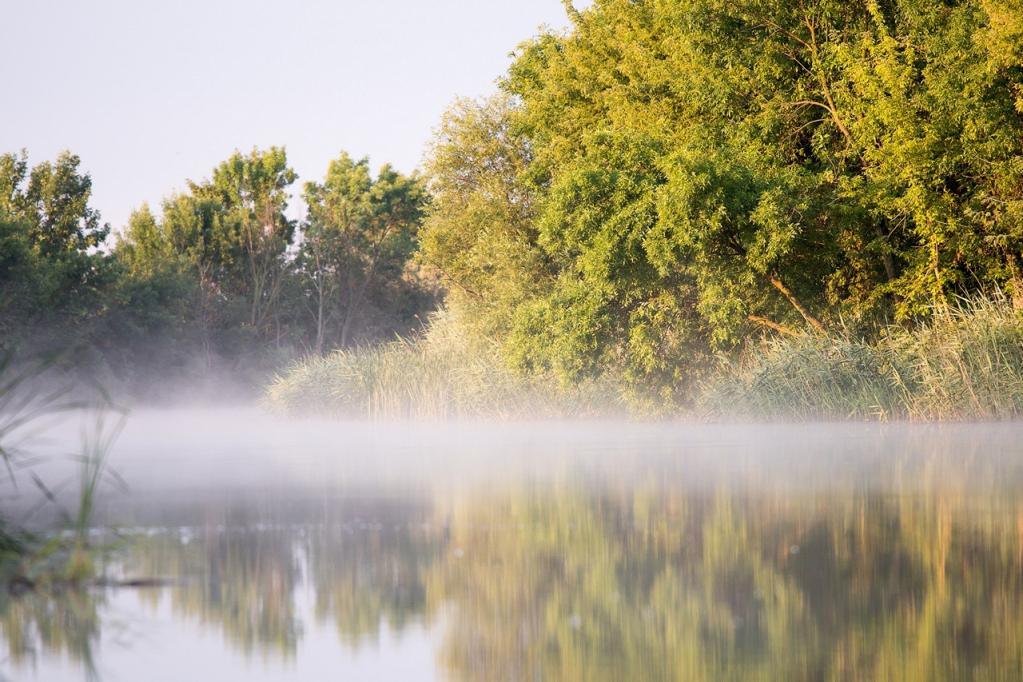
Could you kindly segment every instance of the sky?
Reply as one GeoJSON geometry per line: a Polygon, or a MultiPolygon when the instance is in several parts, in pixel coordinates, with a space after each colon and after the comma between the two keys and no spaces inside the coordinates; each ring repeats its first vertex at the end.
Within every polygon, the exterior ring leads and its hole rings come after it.
{"type": "Polygon", "coordinates": [[[329,161],[344,150],[355,156],[369,156],[374,169],[387,161],[406,173],[415,169],[443,112],[456,97],[488,95],[509,63],[509,52],[544,26],[558,29],[568,24],[561,0],[134,0],[13,0],[4,7],[4,36],[0,44],[0,79],[7,94],[0,112],[0,153],[27,149],[31,164],[53,158],[65,148],[79,155],[93,182],[93,205],[115,229],[124,226],[132,210],[145,202],[156,208],[164,196],[186,188],[186,179],[201,180],[234,151],[283,144],[301,183],[322,178],[329,161]]]}

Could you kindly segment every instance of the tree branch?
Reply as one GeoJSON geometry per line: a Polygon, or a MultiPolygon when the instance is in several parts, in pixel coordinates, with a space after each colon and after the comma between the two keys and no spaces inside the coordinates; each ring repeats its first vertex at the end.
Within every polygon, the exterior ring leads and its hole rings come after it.
{"type": "Polygon", "coordinates": [[[818,81],[822,89],[827,104],[825,108],[829,111],[836,126],[845,138],[848,144],[852,146],[853,140],[850,132],[839,115],[827,79],[823,73],[820,62],[818,41],[815,27],[809,15],[805,14],[803,19],[810,33],[810,41],[809,46],[818,81]]]}
{"type": "Polygon", "coordinates": [[[826,334],[826,331],[822,323],[810,313],[808,309],[804,307],[788,287],[782,281],[777,275],[769,275],[767,278],[771,285],[783,295],[788,301],[800,314],[809,325],[817,332],[821,334],[826,334]]]}
{"type": "Polygon", "coordinates": [[[772,330],[787,336],[796,337],[801,334],[790,328],[775,322],[761,316],[750,314],[748,316],[748,320],[754,323],[772,330]]]}

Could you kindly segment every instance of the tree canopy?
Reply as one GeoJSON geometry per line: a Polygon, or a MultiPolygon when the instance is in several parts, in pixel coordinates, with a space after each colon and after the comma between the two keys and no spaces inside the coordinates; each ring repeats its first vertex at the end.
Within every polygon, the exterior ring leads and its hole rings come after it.
{"type": "Polygon", "coordinates": [[[431,167],[436,200],[424,233],[424,254],[456,287],[474,291],[458,300],[485,320],[495,305],[507,308],[492,328],[503,337],[510,362],[571,377],[617,369],[638,387],[682,400],[715,353],[737,348],[760,333],[823,333],[841,326],[867,330],[883,319],[912,322],[957,296],[1001,290],[1022,303],[1020,211],[1023,128],[1023,66],[1018,45],[1023,13],[1015,3],[995,1],[783,2],[776,0],[598,0],[588,9],[573,12],[570,31],[544,33],[520,46],[495,100],[457,104],[440,130],[431,167]],[[513,234],[515,255],[501,257],[513,234]]]}

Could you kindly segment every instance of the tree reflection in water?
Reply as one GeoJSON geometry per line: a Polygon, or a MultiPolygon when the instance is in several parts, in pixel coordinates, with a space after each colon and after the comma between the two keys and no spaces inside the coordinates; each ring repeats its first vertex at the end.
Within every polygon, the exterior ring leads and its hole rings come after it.
{"type": "MultiPolygon", "coordinates": [[[[133,549],[128,568],[135,575],[180,577],[179,583],[168,590],[174,611],[182,619],[219,627],[230,643],[247,653],[264,652],[287,657],[293,655],[302,628],[296,615],[294,593],[300,574],[294,534],[290,528],[258,527],[214,527],[197,534],[165,533],[142,539],[133,549]]],[[[154,593],[151,598],[158,599],[160,594],[154,593]]]]}
{"type": "Polygon", "coordinates": [[[1021,509],[976,508],[957,500],[864,498],[791,501],[754,497],[738,499],[723,493],[707,497],[648,494],[608,500],[564,493],[547,497],[527,496],[466,508],[475,523],[453,523],[452,543],[461,548],[461,559],[437,563],[431,577],[431,595],[452,605],[455,617],[444,646],[443,661],[456,679],[871,680],[1011,679],[1023,665],[1021,509]],[[479,523],[487,509],[493,514],[494,524],[479,523]]]}
{"type": "MultiPolygon", "coordinates": [[[[602,487],[512,484],[499,490],[439,495],[427,504],[413,505],[380,499],[358,511],[295,525],[214,526],[189,534],[165,532],[133,542],[124,563],[135,574],[181,577],[180,582],[148,593],[152,606],[167,597],[181,626],[212,625],[239,651],[281,657],[293,656],[310,619],[333,624],[348,651],[376,641],[383,627],[399,633],[414,622],[440,629],[439,667],[453,680],[898,680],[1012,679],[1023,666],[1023,498],[916,482],[911,490],[792,493],[739,486],[686,489],[666,482],[602,487]],[[297,608],[296,590],[311,589],[311,608],[297,608]]],[[[104,592],[70,592],[53,597],[38,595],[4,598],[1,625],[12,659],[23,660],[33,649],[61,653],[90,666],[104,608],[104,592]]]]}
{"type": "Polygon", "coordinates": [[[444,538],[419,516],[408,516],[411,510],[401,507],[389,506],[369,513],[366,521],[360,516],[338,523],[319,526],[310,532],[307,544],[310,574],[315,588],[315,614],[318,619],[333,621],[342,642],[348,647],[355,648],[365,641],[376,641],[383,625],[396,633],[426,616],[426,590],[424,576],[436,559],[444,538]]]}

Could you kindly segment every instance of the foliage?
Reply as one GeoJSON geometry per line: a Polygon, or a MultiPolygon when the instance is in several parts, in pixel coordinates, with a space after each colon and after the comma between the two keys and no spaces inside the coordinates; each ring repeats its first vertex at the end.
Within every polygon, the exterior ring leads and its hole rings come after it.
{"type": "Polygon", "coordinates": [[[105,384],[151,399],[174,391],[167,378],[198,383],[257,385],[271,369],[307,350],[315,352],[407,331],[433,304],[433,294],[411,262],[427,194],[419,180],[384,166],[375,178],[368,173],[366,160],[354,163],[345,155],[331,165],[325,183],[306,186],[311,217],[301,224],[288,216],[288,201],[296,177],[281,147],[235,154],[215,168],[208,179],[188,183],[188,191],[166,197],[157,212],[144,205],[132,213],[127,225],[112,240],[91,203],[91,180],[69,152],[29,169],[25,153],[0,155],[0,350],[26,347],[63,352],[82,374],[102,376],[105,384]],[[338,203],[350,199],[360,206],[348,224],[337,223],[338,203]],[[344,186],[343,173],[362,170],[365,186],[344,186]]]}
{"type": "Polygon", "coordinates": [[[54,163],[43,162],[28,171],[27,156],[23,151],[21,155],[7,154],[0,156],[0,212],[9,220],[28,226],[28,239],[45,256],[56,256],[86,251],[103,243],[109,232],[109,226],[100,224],[100,215],[88,205],[91,194],[91,177],[79,172],[80,158],[68,152],[61,153],[54,163]]]}
{"type": "Polygon", "coordinates": [[[1002,290],[1021,300],[1020,182],[1023,156],[1023,62],[1012,40],[1020,35],[1023,18],[1016,3],[968,0],[939,4],[918,0],[792,3],[775,0],[673,0],[662,2],[601,0],[572,13],[570,31],[545,33],[521,46],[495,100],[457,104],[440,129],[428,170],[436,199],[424,230],[423,257],[444,275],[460,303],[497,339],[505,356],[526,370],[555,372],[570,379],[615,372],[649,403],[687,405],[709,372],[716,352],[732,353],[764,333],[791,336],[846,328],[871,337],[888,318],[915,324],[958,298],[1002,290]]]}
{"type": "MultiPolygon", "coordinates": [[[[288,206],[296,176],[282,147],[238,152],[155,211],[141,206],[112,249],[91,199],[91,180],[71,153],[30,168],[24,153],[0,156],[0,343],[59,346],[72,335],[95,364],[135,368],[156,357],[166,374],[210,376],[215,367],[257,376],[289,360],[411,333],[435,303],[434,276],[445,286],[445,304],[504,370],[564,385],[617,381],[616,398],[645,413],[689,411],[723,355],[731,362],[766,336],[845,335],[874,346],[891,322],[922,329],[964,299],[1001,293],[1023,307],[1023,12],[1012,0],[876,0],[793,2],[778,0],[597,0],[583,10],[569,9],[570,29],[544,32],[519,46],[497,94],[483,101],[458,100],[440,123],[421,177],[384,166],[374,177],[367,161],[340,154],[321,181],[305,183],[306,220],[291,219],[288,206]]],[[[822,357],[831,353],[819,338],[791,342],[822,357]]]]}
{"type": "Polygon", "coordinates": [[[324,183],[306,183],[304,194],[308,214],[296,263],[308,305],[312,313],[316,330],[313,351],[319,355],[327,342],[343,348],[351,342],[356,323],[368,299],[377,298],[377,310],[389,307],[398,318],[407,321],[424,303],[406,269],[416,247],[418,229],[427,200],[425,188],[416,176],[404,176],[388,166],[382,167],[375,178],[370,175],[367,159],[354,160],[345,153],[330,163],[324,183]]]}
{"type": "MultiPolygon", "coordinates": [[[[88,175],[79,172],[80,158],[69,153],[62,153],[54,163],[44,162],[29,170],[26,155],[0,154],[0,294],[0,348],[9,350],[25,340],[28,327],[64,326],[69,337],[88,333],[93,311],[101,305],[102,292],[116,274],[110,258],[94,250],[107,238],[109,226],[99,224],[99,214],[90,207],[91,181],[88,175]]],[[[54,349],[45,343],[35,351],[54,349]]]]}

